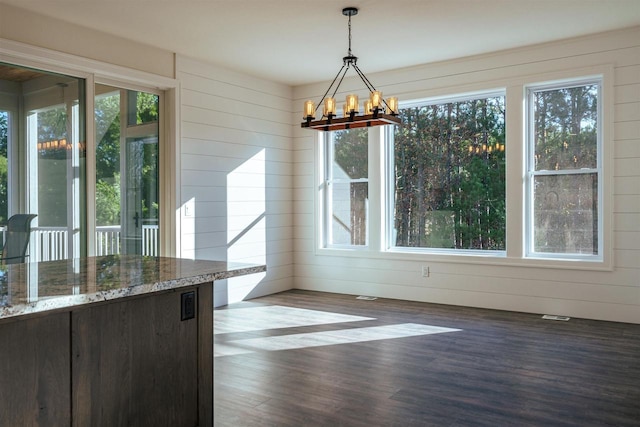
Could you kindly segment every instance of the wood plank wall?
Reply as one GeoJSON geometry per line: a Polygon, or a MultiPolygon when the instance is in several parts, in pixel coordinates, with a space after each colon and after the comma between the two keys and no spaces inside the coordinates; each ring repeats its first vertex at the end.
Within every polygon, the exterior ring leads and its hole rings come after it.
{"type": "MultiPolygon", "coordinates": [[[[370,75],[370,80],[387,95],[395,95],[405,100],[460,93],[472,90],[500,88],[523,79],[533,79],[554,73],[608,66],[613,69],[613,118],[611,138],[604,142],[612,157],[611,227],[613,262],[610,270],[590,271],[573,268],[563,269],[522,265],[522,260],[512,259],[493,263],[487,260],[445,262],[437,256],[387,254],[377,251],[354,254],[318,250],[315,223],[315,177],[317,150],[314,135],[299,129],[294,130],[294,207],[295,211],[294,260],[295,288],[332,292],[373,295],[392,298],[539,313],[549,313],[597,319],[640,323],[640,26],[635,28],[422,66],[370,75]],[[422,264],[430,267],[431,277],[423,279],[420,273],[422,264]]],[[[292,111],[300,110],[304,100],[319,98],[326,85],[317,84],[294,88],[292,111]]],[[[360,86],[352,80],[346,83],[345,92],[360,86]]]]}
{"type": "Polygon", "coordinates": [[[266,275],[253,275],[216,284],[215,298],[218,305],[239,300],[245,297],[262,295],[292,288],[292,246],[293,228],[291,135],[292,129],[290,109],[291,89],[284,85],[266,81],[184,57],[177,57],[177,76],[181,85],[180,95],[181,157],[180,189],[182,202],[181,225],[181,256],[266,264],[268,268],[266,275]]]}

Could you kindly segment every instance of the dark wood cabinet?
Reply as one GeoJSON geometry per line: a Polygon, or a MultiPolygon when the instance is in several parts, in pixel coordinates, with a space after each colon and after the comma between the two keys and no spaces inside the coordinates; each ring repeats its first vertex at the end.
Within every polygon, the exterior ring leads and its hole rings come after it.
{"type": "Polygon", "coordinates": [[[72,393],[74,412],[73,425],[78,427],[91,426],[100,427],[162,425],[193,427],[198,425],[197,361],[198,341],[197,318],[181,321],[180,292],[172,292],[151,297],[130,299],[116,304],[106,304],[74,311],[72,321],[72,393]]]}
{"type": "Polygon", "coordinates": [[[79,307],[67,312],[47,314],[34,318],[0,323],[0,426],[139,426],[164,426],[181,427],[211,426],[213,418],[213,320],[212,283],[79,307]],[[197,309],[195,319],[181,320],[181,294],[195,291],[197,309]]]}
{"type": "Polygon", "coordinates": [[[70,339],[69,335],[70,323],[70,314],[66,312],[0,324],[0,426],[59,426],[70,425],[70,339]]]}

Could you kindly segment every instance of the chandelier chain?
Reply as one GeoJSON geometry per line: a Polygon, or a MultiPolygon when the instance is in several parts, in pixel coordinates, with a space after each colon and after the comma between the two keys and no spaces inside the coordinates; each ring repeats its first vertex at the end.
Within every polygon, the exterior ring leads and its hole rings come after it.
{"type": "Polygon", "coordinates": [[[349,14],[348,19],[348,56],[352,56],[351,44],[352,44],[351,25],[351,14],[349,14]]]}

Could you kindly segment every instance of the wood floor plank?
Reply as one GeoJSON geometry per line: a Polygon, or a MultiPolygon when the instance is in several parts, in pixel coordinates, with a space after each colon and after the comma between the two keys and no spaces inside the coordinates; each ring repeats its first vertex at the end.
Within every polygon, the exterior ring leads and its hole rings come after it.
{"type": "Polygon", "coordinates": [[[568,322],[544,320],[538,315],[382,299],[371,301],[356,300],[354,296],[293,290],[214,310],[214,318],[225,315],[224,311],[276,306],[320,312],[290,311],[297,317],[290,327],[267,328],[270,322],[243,310],[242,332],[214,333],[214,346],[225,346],[245,353],[233,355],[218,355],[214,361],[214,424],[221,427],[286,426],[543,426],[640,426],[640,325],[572,319],[568,322]],[[383,332],[395,333],[410,324],[427,325],[460,330],[453,332],[384,338],[383,332]],[[273,351],[265,349],[274,343],[291,340],[297,348],[273,351]],[[331,313],[347,316],[359,316],[370,319],[331,323],[331,313]],[[353,342],[318,346],[318,342],[328,342],[335,337],[355,336],[353,342]],[[318,324],[316,319],[326,319],[328,323],[318,324]],[[390,325],[394,328],[369,328],[390,325]]]}

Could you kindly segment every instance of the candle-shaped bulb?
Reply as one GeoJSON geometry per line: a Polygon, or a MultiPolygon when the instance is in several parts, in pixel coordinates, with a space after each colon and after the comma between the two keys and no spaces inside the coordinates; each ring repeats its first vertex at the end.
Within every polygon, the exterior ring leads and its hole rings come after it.
{"type": "Polygon", "coordinates": [[[364,102],[364,113],[365,115],[369,115],[373,114],[372,104],[370,99],[364,102]]]}
{"type": "Polygon", "coordinates": [[[358,100],[358,96],[354,94],[348,94],[346,98],[347,111],[350,113],[354,112],[357,114],[359,109],[358,100]]]}
{"type": "Polygon", "coordinates": [[[336,106],[334,98],[330,97],[326,98],[324,102],[323,115],[327,117],[331,116],[335,116],[336,110],[336,106]]]}
{"type": "Polygon", "coordinates": [[[399,110],[398,105],[398,98],[396,97],[391,97],[387,99],[387,104],[390,111],[388,113],[392,115],[394,115],[398,114],[399,110]]]}
{"type": "Polygon", "coordinates": [[[372,104],[372,108],[373,110],[378,109],[381,107],[382,99],[382,92],[380,91],[372,91],[370,95],[370,99],[372,104]]]}
{"type": "Polygon", "coordinates": [[[314,118],[315,114],[315,106],[313,102],[314,101],[307,100],[309,101],[305,101],[303,111],[303,118],[305,119],[314,118]]]}

